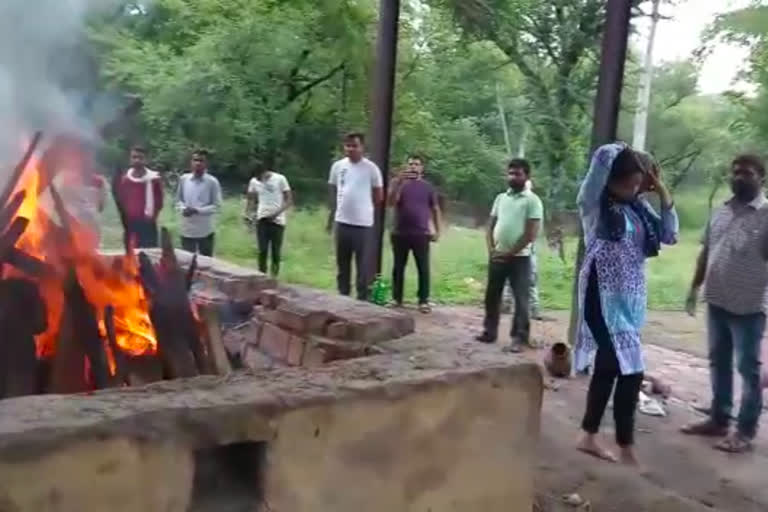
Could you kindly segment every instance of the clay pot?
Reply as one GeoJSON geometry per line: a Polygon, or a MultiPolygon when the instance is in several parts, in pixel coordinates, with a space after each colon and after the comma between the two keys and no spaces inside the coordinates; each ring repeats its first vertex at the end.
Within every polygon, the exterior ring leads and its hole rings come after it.
{"type": "Polygon", "coordinates": [[[572,367],[571,356],[571,352],[569,346],[565,343],[559,342],[552,345],[546,355],[544,361],[544,365],[549,374],[554,377],[561,378],[566,378],[570,376],[572,367]]]}

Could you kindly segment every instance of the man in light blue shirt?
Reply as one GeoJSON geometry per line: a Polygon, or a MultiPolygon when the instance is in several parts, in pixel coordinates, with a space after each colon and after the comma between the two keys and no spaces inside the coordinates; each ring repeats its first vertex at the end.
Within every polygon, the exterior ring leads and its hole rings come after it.
{"type": "Polygon", "coordinates": [[[213,256],[215,234],[214,217],[221,207],[222,197],[221,188],[217,179],[208,172],[208,152],[204,150],[198,150],[193,153],[191,164],[192,172],[184,174],[180,179],[177,192],[177,209],[182,215],[180,230],[182,248],[186,251],[197,252],[205,256],[213,256]]]}

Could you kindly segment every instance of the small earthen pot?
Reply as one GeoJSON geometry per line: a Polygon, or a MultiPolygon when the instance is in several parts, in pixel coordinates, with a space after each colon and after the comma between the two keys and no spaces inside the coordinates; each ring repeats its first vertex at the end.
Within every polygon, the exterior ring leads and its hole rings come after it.
{"type": "Polygon", "coordinates": [[[551,376],[559,378],[566,378],[570,376],[572,364],[571,359],[571,352],[569,346],[565,343],[559,342],[552,345],[546,355],[544,361],[544,366],[551,376]]]}

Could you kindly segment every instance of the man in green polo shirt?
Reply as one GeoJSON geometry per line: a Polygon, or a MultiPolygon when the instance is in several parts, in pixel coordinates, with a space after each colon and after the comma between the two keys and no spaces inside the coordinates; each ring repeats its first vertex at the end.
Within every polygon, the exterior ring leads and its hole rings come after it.
{"type": "Polygon", "coordinates": [[[476,340],[485,343],[493,343],[497,340],[503,290],[506,282],[510,282],[515,302],[515,310],[511,331],[511,344],[504,350],[510,352],[519,352],[523,344],[528,345],[530,340],[530,309],[529,300],[531,272],[531,246],[536,240],[543,216],[543,206],[538,196],[524,186],[530,177],[530,165],[525,159],[513,159],[508,166],[507,172],[508,190],[498,195],[494,202],[487,234],[489,257],[488,280],[486,289],[484,331],[476,340]]]}

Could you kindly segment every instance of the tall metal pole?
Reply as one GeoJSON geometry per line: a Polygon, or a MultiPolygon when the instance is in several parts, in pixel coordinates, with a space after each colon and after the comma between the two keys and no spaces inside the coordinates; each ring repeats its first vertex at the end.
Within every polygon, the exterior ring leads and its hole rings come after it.
{"type": "MultiPolygon", "coordinates": [[[[374,73],[372,105],[372,115],[370,137],[370,155],[374,162],[378,165],[382,172],[384,181],[384,193],[386,198],[388,186],[388,179],[395,83],[395,79],[399,22],[400,0],[380,0],[376,58],[374,73]]],[[[382,204],[377,211],[376,222],[376,237],[377,245],[375,254],[376,262],[376,273],[380,274],[382,270],[383,243],[384,239],[386,204],[382,204]]]]}
{"type": "Polygon", "coordinates": [[[660,0],[653,0],[653,7],[651,17],[651,26],[644,59],[644,68],[642,74],[642,79],[640,88],[638,92],[638,106],[634,121],[633,146],[636,150],[644,151],[646,147],[647,129],[653,74],[653,52],[658,24],[661,17],[659,13],[660,0]]]}
{"type": "MultiPolygon", "coordinates": [[[[595,103],[593,126],[590,156],[598,146],[614,141],[616,136],[628,41],[632,0],[608,0],[607,5],[606,20],[602,44],[598,87],[595,103]]],[[[575,341],[578,318],[578,277],[584,254],[584,245],[583,236],[580,232],[574,279],[568,340],[572,346],[575,341]]]]}

